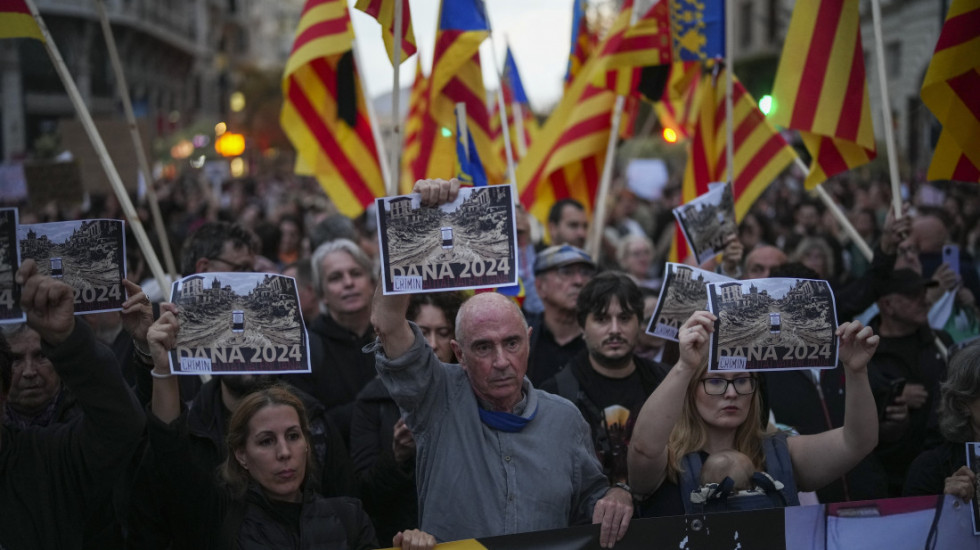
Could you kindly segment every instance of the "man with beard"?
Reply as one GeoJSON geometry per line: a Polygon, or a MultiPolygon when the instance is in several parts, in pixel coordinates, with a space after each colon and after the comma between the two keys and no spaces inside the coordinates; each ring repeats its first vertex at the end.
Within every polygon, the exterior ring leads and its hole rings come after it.
{"type": "Polygon", "coordinates": [[[575,403],[590,426],[596,453],[611,484],[628,490],[626,454],[634,419],[647,398],[665,377],[669,366],[633,355],[641,329],[640,323],[643,317],[644,301],[641,290],[629,276],[621,272],[604,272],[591,279],[579,293],[577,304],[577,321],[582,330],[586,349],[575,357],[564,369],[541,385],[541,389],[560,395],[575,403]]]}

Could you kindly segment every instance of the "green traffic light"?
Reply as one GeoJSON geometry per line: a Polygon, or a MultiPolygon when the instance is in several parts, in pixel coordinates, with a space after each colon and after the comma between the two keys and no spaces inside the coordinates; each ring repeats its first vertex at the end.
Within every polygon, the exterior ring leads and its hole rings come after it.
{"type": "Polygon", "coordinates": [[[760,111],[767,117],[774,109],[774,105],[772,95],[766,94],[759,99],[758,104],[760,111]]]}
{"type": "Polygon", "coordinates": [[[441,134],[442,136],[447,138],[452,137],[453,133],[450,129],[446,127],[442,127],[441,130],[441,134]]]}

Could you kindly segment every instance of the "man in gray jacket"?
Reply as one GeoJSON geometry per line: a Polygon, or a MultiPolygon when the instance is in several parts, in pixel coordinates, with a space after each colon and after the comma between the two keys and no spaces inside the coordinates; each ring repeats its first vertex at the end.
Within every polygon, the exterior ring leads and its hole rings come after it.
{"type": "MultiPolygon", "coordinates": [[[[372,317],[379,341],[368,348],[376,352],[377,368],[393,399],[407,413],[406,422],[417,440],[417,478],[421,527],[441,541],[559,528],[590,521],[601,524],[600,544],[609,548],[624,535],[633,512],[632,499],[626,490],[609,486],[592,448],[590,430],[578,410],[570,402],[534,388],[526,378],[530,331],[515,301],[496,293],[480,293],[464,303],[457,317],[456,338],[451,342],[460,365],[442,364],[426,344],[418,328],[406,320],[409,296],[385,296],[377,292],[372,317]]],[[[429,180],[417,182],[414,192],[420,193],[425,207],[454,201],[458,193],[457,181],[429,180]]]]}

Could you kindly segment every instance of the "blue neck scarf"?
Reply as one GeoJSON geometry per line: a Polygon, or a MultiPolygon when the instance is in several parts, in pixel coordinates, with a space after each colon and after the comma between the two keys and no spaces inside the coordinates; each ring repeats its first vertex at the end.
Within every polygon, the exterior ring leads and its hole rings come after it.
{"type": "Polygon", "coordinates": [[[482,422],[491,428],[497,430],[510,433],[520,432],[536,415],[537,410],[536,407],[529,417],[525,417],[506,412],[490,411],[478,406],[478,409],[482,422]]]}

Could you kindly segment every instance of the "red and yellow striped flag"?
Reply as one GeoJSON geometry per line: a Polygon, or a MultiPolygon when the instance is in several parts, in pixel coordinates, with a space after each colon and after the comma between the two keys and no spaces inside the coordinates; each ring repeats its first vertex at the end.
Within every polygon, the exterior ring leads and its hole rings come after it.
{"type": "Polygon", "coordinates": [[[466,105],[467,123],[490,183],[501,183],[504,179],[504,169],[499,159],[493,152],[493,140],[479,55],[479,46],[490,33],[481,0],[451,0],[441,4],[432,70],[429,79],[429,114],[423,122],[421,133],[421,150],[413,165],[416,178],[453,178],[456,159],[455,125],[455,104],[461,102],[466,105]]]}
{"type": "Polygon", "coordinates": [[[870,112],[868,92],[860,34],[859,0],[813,0],[796,2],[774,83],[772,120],[774,124],[798,130],[812,158],[810,172],[805,184],[809,190],[834,175],[868,162],[875,157],[875,142],[870,112]]]}
{"type": "MultiPolygon", "coordinates": [[[[737,79],[733,77],[733,188],[736,219],[741,220],[759,196],[787,165],[794,161],[795,154],[792,149],[758,109],[755,101],[737,79]]],[[[708,191],[708,183],[727,180],[727,163],[726,148],[727,136],[724,73],[719,70],[718,77],[705,74],[699,87],[699,112],[692,139],[682,187],[682,201],[686,203],[708,191]]],[[[676,246],[672,249],[670,261],[681,262],[690,252],[678,226],[676,233],[676,246]]]]}
{"type": "Polygon", "coordinates": [[[953,0],[948,11],[934,54],[926,73],[921,91],[922,100],[943,126],[927,176],[929,180],[952,180],[980,182],[980,98],[980,0],[953,0]]]}
{"type": "Polygon", "coordinates": [[[308,0],[302,13],[291,53],[286,66],[282,83],[284,102],[280,117],[281,125],[297,152],[296,172],[315,176],[326,193],[345,216],[356,217],[377,197],[384,196],[385,190],[376,147],[351,51],[353,36],[346,0],[308,0]]]}
{"type": "Polygon", "coordinates": [[[413,27],[412,25],[408,0],[357,0],[355,8],[362,11],[375,18],[381,25],[383,38],[389,58],[394,65],[394,59],[392,54],[395,30],[395,12],[396,2],[401,2],[402,6],[401,33],[401,49],[399,62],[403,62],[417,51],[413,27]]]}
{"type": "Polygon", "coordinates": [[[574,0],[573,9],[573,17],[571,35],[571,43],[568,64],[565,79],[565,88],[570,87],[576,77],[591,56],[598,44],[597,34],[589,29],[588,19],[586,13],[586,0],[574,0]]]}
{"type": "Polygon", "coordinates": [[[636,94],[651,95],[650,100],[654,101],[662,94],[664,78],[660,80],[660,87],[651,93],[640,88],[643,77],[643,69],[647,67],[671,65],[671,38],[668,5],[665,1],[656,2],[634,25],[630,25],[633,9],[633,0],[626,0],[619,15],[613,25],[608,38],[603,42],[597,54],[602,60],[601,66],[593,72],[592,85],[606,87],[623,96],[636,94]]]}
{"type": "Polygon", "coordinates": [[[399,194],[409,194],[416,181],[422,177],[417,177],[413,168],[421,153],[422,147],[422,130],[424,121],[428,116],[428,81],[423,72],[420,59],[417,58],[415,79],[410,94],[408,112],[404,128],[404,133],[401,164],[401,172],[399,194]]]}
{"type": "Polygon", "coordinates": [[[663,128],[669,128],[675,131],[679,140],[687,140],[692,135],[697,116],[698,105],[695,100],[698,88],[701,81],[701,67],[699,62],[684,61],[672,63],[668,81],[660,100],[653,106],[663,128]]]}
{"type": "Polygon", "coordinates": [[[45,40],[38,25],[32,16],[24,0],[0,0],[0,39],[7,38],[32,38],[43,41],[45,40]]]}

